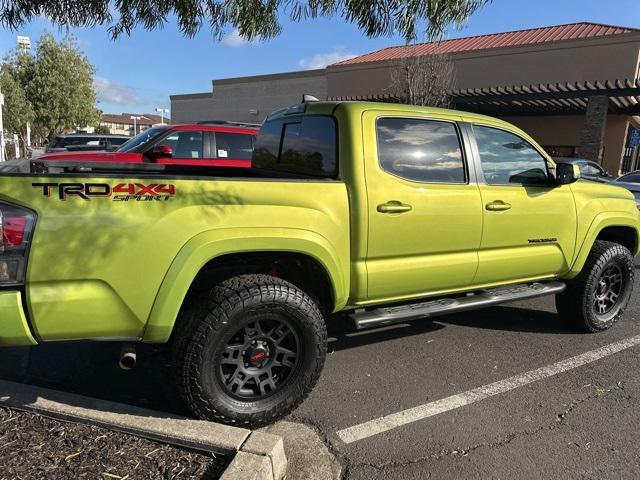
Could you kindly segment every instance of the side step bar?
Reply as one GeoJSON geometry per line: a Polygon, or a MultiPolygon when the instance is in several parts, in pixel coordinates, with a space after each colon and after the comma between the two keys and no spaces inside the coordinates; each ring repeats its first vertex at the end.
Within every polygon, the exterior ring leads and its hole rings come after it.
{"type": "Polygon", "coordinates": [[[403,322],[415,319],[442,315],[485,307],[513,301],[533,298],[562,292],[567,287],[564,283],[556,281],[551,282],[522,284],[478,291],[462,296],[441,298],[424,302],[366,310],[357,310],[349,316],[354,322],[357,330],[403,322]]]}

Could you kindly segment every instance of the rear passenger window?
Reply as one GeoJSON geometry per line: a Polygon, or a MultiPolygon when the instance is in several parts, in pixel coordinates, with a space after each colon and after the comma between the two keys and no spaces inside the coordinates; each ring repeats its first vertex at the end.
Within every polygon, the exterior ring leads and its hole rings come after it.
{"type": "Polygon", "coordinates": [[[546,160],[532,145],[518,135],[496,128],[474,125],[473,129],[478,147],[482,168],[486,183],[492,185],[508,185],[513,184],[536,185],[546,185],[548,181],[548,174],[546,160]]]}
{"type": "Polygon", "coordinates": [[[462,183],[466,182],[463,157],[456,127],[453,123],[440,121],[418,119],[396,118],[380,118],[377,122],[377,133],[378,159],[382,169],[394,175],[411,181],[441,183],[462,183]]]}
{"type": "Polygon", "coordinates": [[[261,128],[257,141],[253,157],[253,164],[255,168],[321,177],[335,177],[337,173],[337,148],[335,123],[332,117],[316,115],[305,115],[305,116],[281,118],[265,122],[261,128]]]}
{"type": "Polygon", "coordinates": [[[215,132],[216,142],[216,157],[222,159],[227,158],[241,160],[250,160],[252,156],[253,146],[253,136],[248,134],[231,133],[221,132],[215,132]]]}

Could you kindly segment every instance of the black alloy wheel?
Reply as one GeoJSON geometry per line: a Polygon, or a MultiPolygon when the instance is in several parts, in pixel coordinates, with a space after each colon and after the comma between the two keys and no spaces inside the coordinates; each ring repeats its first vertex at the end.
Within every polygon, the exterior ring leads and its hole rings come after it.
{"type": "Polygon", "coordinates": [[[301,345],[298,333],[295,328],[282,318],[264,318],[249,323],[238,329],[227,343],[220,355],[218,370],[218,379],[230,394],[240,399],[254,399],[263,398],[272,394],[286,383],[299,364],[301,345]]]}
{"type": "Polygon", "coordinates": [[[635,271],[634,259],[629,249],[622,245],[611,241],[597,240],[594,244],[586,261],[580,273],[576,277],[566,281],[567,287],[564,291],[556,296],[556,304],[557,310],[561,317],[577,326],[582,330],[593,333],[609,329],[620,319],[630,300],[633,287],[635,271]]]}
{"type": "Polygon", "coordinates": [[[598,281],[595,286],[593,294],[593,306],[595,315],[605,315],[615,308],[621,297],[621,293],[625,290],[625,278],[620,268],[617,264],[611,264],[602,273],[598,281]]]}
{"type": "Polygon", "coordinates": [[[205,293],[182,312],[172,343],[175,371],[184,401],[196,417],[236,425],[259,427],[273,422],[287,415],[305,399],[315,385],[323,368],[327,345],[327,335],[324,319],[317,305],[309,295],[287,281],[267,275],[253,274],[237,276],[224,281],[205,293]]]}

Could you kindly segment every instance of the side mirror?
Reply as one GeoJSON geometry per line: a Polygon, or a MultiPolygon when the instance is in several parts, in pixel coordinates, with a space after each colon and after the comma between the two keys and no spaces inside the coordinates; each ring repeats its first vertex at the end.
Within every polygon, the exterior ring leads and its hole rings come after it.
{"type": "Polygon", "coordinates": [[[167,145],[156,145],[151,151],[151,158],[155,160],[159,158],[171,158],[173,155],[173,151],[171,146],[167,145]]]}
{"type": "Polygon", "coordinates": [[[556,185],[564,185],[573,183],[581,177],[580,170],[579,166],[575,164],[561,162],[556,165],[556,174],[555,181],[556,185]]]}

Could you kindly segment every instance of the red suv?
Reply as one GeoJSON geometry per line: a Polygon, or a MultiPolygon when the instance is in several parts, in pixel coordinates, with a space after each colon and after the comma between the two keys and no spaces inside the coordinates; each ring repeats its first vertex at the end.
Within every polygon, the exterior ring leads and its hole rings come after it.
{"type": "Polygon", "coordinates": [[[161,125],[145,130],[125,143],[114,152],[61,152],[42,155],[38,160],[57,160],[91,162],[107,162],[128,163],[151,162],[159,164],[176,165],[213,166],[251,168],[251,159],[255,138],[258,134],[259,127],[255,125],[216,121],[184,125],[161,125]]]}

